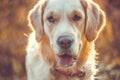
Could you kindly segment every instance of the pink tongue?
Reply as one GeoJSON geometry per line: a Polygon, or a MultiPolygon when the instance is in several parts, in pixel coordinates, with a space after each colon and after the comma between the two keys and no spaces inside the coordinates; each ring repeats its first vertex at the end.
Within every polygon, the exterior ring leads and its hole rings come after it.
{"type": "Polygon", "coordinates": [[[62,55],[64,56],[59,56],[58,59],[58,64],[63,67],[67,67],[72,65],[73,63],[73,57],[68,55],[62,55]]]}

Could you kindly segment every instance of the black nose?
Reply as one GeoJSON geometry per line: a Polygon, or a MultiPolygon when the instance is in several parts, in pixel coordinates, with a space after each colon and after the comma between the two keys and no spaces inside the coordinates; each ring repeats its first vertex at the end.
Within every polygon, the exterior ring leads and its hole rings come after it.
{"type": "Polygon", "coordinates": [[[59,37],[58,36],[57,42],[60,47],[64,49],[70,48],[73,42],[73,38],[69,35],[64,35],[59,37]]]}

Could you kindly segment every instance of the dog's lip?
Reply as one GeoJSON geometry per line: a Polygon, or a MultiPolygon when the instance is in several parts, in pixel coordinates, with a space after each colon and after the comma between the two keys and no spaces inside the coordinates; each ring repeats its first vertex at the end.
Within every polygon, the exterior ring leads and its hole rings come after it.
{"type": "Polygon", "coordinates": [[[57,58],[57,66],[62,67],[69,67],[73,65],[76,60],[76,57],[71,55],[65,54],[61,55],[58,55],[57,58]]]}

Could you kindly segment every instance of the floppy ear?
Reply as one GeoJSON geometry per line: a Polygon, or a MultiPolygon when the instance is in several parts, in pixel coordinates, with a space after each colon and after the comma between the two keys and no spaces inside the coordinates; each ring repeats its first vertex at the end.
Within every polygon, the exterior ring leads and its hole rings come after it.
{"type": "Polygon", "coordinates": [[[85,12],[86,16],[85,27],[85,33],[86,39],[90,42],[96,39],[98,35],[102,29],[105,24],[105,14],[104,13],[96,3],[91,0],[82,0],[83,5],[85,12]]]}
{"type": "Polygon", "coordinates": [[[46,3],[46,0],[41,1],[41,0],[33,7],[35,8],[31,9],[28,15],[28,21],[29,25],[34,32],[35,30],[36,40],[39,42],[41,40],[44,34],[44,29],[43,25],[44,27],[43,22],[43,14],[46,3]]]}

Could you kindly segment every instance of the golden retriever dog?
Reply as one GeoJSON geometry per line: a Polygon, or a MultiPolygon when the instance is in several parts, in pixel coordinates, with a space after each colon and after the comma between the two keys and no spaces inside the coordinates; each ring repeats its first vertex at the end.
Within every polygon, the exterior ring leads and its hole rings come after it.
{"type": "Polygon", "coordinates": [[[101,9],[94,1],[90,0],[39,0],[37,4],[35,5],[33,9],[30,10],[28,17],[29,26],[31,27],[32,31],[32,32],[29,37],[28,42],[26,60],[26,65],[28,80],[93,80],[95,79],[95,75],[97,70],[95,66],[96,66],[95,56],[96,54],[94,46],[94,43],[100,32],[105,24],[105,17],[104,13],[101,9]]]}

